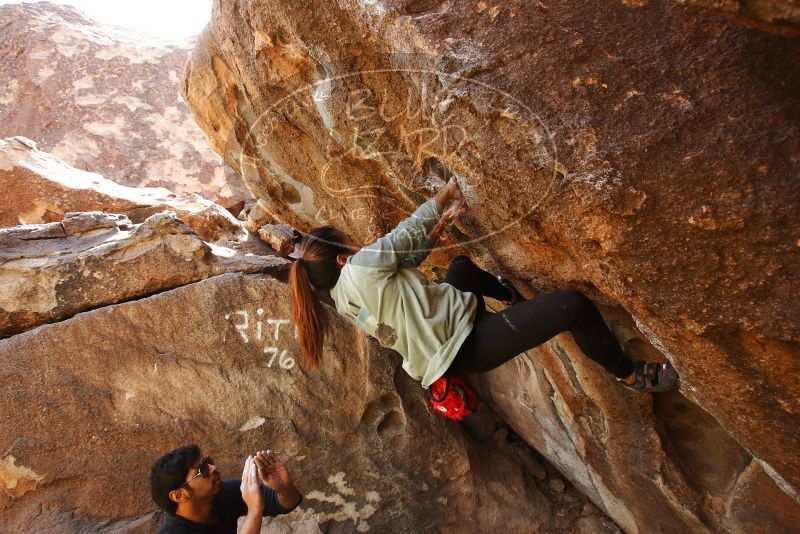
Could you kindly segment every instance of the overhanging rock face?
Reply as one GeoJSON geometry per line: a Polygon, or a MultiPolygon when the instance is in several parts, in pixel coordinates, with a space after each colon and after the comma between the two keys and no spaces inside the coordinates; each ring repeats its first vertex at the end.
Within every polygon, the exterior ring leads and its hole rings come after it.
{"type": "Polygon", "coordinates": [[[441,184],[445,167],[458,175],[471,210],[450,236],[485,264],[510,270],[530,294],[569,287],[581,289],[601,305],[632,353],[672,360],[681,375],[681,394],[654,397],[629,395],[580,355],[567,334],[479,381],[510,422],[628,531],[748,529],[758,518],[780,529],[797,521],[800,480],[800,386],[790,373],[800,347],[798,246],[800,106],[800,42],[742,27],[717,14],[668,2],[618,2],[594,8],[581,2],[454,3],[383,1],[356,4],[251,0],[218,4],[185,72],[184,95],[218,153],[240,170],[249,187],[278,220],[303,229],[323,223],[333,223],[365,243],[385,233],[441,184]],[[715,465],[700,465],[705,451],[692,448],[692,432],[710,449],[727,451],[715,465]]]}
{"type": "Polygon", "coordinates": [[[238,478],[245,456],[263,448],[275,449],[284,458],[305,496],[301,509],[268,528],[267,532],[329,532],[492,532],[555,532],[574,531],[577,524],[592,525],[591,532],[617,532],[616,528],[585,514],[594,507],[573,490],[567,496],[578,513],[560,517],[554,504],[539,491],[517,461],[501,448],[470,441],[456,426],[431,411],[420,387],[403,373],[397,357],[341,320],[335,320],[324,350],[325,367],[311,372],[299,361],[291,320],[289,286],[267,275],[225,274],[146,298],[98,309],[0,341],[0,423],[4,431],[0,437],[0,507],[4,528],[10,532],[93,532],[118,529],[128,532],[152,532],[155,518],[145,479],[153,460],[177,446],[195,441],[216,459],[225,478],[238,478]]]}

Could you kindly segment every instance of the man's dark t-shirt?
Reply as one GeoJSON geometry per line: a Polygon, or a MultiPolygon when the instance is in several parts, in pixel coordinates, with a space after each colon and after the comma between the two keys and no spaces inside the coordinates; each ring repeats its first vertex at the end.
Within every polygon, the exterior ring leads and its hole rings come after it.
{"type": "MultiPolygon", "coordinates": [[[[212,507],[214,518],[214,522],[210,524],[200,524],[169,513],[158,529],[156,534],[237,534],[238,518],[247,514],[247,507],[242,498],[240,488],[241,480],[227,480],[222,483],[221,491],[213,498],[212,507]]],[[[275,516],[291,512],[280,505],[275,491],[262,485],[261,490],[264,497],[264,516],[275,516]]]]}

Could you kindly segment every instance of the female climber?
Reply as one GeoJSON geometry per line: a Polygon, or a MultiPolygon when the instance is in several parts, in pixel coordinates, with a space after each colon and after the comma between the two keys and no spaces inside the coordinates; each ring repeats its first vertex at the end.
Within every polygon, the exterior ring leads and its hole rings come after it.
{"type": "Polygon", "coordinates": [[[319,297],[333,302],[338,313],[402,356],[404,370],[426,388],[448,371],[476,373],[492,370],[519,354],[543,343],[561,332],[570,331],[583,353],[602,366],[628,388],[643,392],[665,391],[674,384],[678,375],[669,363],[634,362],[626,356],[593,303],[576,290],[557,291],[525,301],[510,281],[482,270],[464,255],[452,259],[443,283],[431,283],[415,268],[424,260],[448,224],[465,212],[464,198],[454,177],[447,185],[388,234],[367,247],[360,247],[343,232],[330,226],[316,228],[305,234],[296,247],[290,277],[293,299],[293,312],[303,356],[313,368],[319,365],[328,322],[319,297]],[[495,314],[486,310],[484,295],[508,304],[503,311],[495,314]]]}

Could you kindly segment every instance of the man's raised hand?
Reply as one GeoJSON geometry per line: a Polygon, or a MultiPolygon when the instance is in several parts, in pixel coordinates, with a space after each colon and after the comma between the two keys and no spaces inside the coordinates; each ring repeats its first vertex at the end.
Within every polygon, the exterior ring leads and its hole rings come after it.
{"type": "Polygon", "coordinates": [[[293,488],[288,470],[285,465],[270,449],[266,451],[259,451],[254,458],[255,463],[258,468],[258,474],[261,481],[264,485],[278,492],[293,488]]]}
{"type": "Polygon", "coordinates": [[[258,483],[258,475],[256,462],[252,456],[248,456],[242,473],[240,488],[243,500],[247,506],[248,511],[260,514],[264,506],[263,496],[258,483]]]}

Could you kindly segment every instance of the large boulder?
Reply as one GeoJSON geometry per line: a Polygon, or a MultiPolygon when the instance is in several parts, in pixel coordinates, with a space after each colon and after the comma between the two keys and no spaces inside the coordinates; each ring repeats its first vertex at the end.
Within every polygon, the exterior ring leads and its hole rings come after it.
{"type": "MultiPolygon", "coordinates": [[[[586,360],[570,336],[563,335],[478,380],[483,395],[526,441],[552,461],[561,472],[568,473],[577,487],[605,510],[628,532],[778,532],[790,534],[800,522],[800,509],[793,494],[786,491],[769,476],[770,468],[749,453],[705,411],[676,390],[650,397],[621,390],[598,366],[586,360]]],[[[640,337],[632,337],[625,345],[627,352],[638,359],[657,360],[658,353],[640,337]]],[[[627,338],[613,309],[604,309],[622,340],[627,338]]]]}
{"type": "Polygon", "coordinates": [[[564,288],[578,288],[599,303],[632,354],[673,361],[681,376],[680,393],[653,397],[630,395],[576,350],[568,333],[495,372],[474,378],[510,424],[629,532],[747,529],[755,517],[765,518],[777,532],[797,519],[800,482],[800,384],[791,375],[800,346],[800,258],[798,254],[800,103],[800,42],[739,26],[719,14],[667,2],[616,2],[592,7],[583,2],[527,3],[377,1],[352,3],[240,0],[218,4],[185,72],[183,94],[216,151],[240,171],[261,207],[277,221],[302,229],[323,223],[335,224],[366,244],[387,231],[436,189],[450,170],[458,176],[471,210],[450,236],[485,266],[509,271],[528,295],[564,288]],[[754,488],[766,482],[777,506],[767,505],[754,488]],[[705,448],[698,451],[687,437],[696,431],[705,448]]]}
{"type": "Polygon", "coordinates": [[[287,270],[288,260],[272,256],[262,256],[208,243],[170,211],[153,215],[140,224],[133,224],[126,216],[92,212],[69,213],[61,222],[0,229],[0,337],[6,337],[42,323],[66,318],[79,312],[173,288],[214,275],[229,272],[258,272],[266,269],[287,270]]]}
{"type": "Polygon", "coordinates": [[[0,138],[21,135],[38,141],[41,147],[71,165],[87,171],[98,172],[118,183],[131,186],[164,186],[179,194],[197,193],[228,207],[250,196],[240,180],[209,147],[203,132],[197,127],[179,93],[180,74],[195,39],[167,42],[118,27],[101,24],[89,19],[74,7],[46,2],[0,5],[0,26],[4,30],[0,47],[0,117],[0,138]]]}
{"type": "Polygon", "coordinates": [[[99,211],[126,215],[133,223],[140,223],[153,214],[168,210],[173,211],[205,240],[211,242],[236,240],[246,238],[246,232],[237,219],[221,206],[194,193],[178,195],[164,188],[138,188],[122,186],[96,173],[90,173],[70,166],[52,155],[37,149],[36,142],[19,136],[0,140],[0,187],[5,193],[0,204],[0,227],[54,222],[61,221],[68,212],[99,211]]]}
{"type": "Polygon", "coordinates": [[[545,487],[555,487],[548,497],[505,446],[474,442],[449,421],[432,412],[420,387],[403,372],[398,357],[337,317],[324,347],[325,366],[315,372],[300,361],[291,318],[289,286],[267,275],[225,274],[146,298],[101,308],[0,341],[0,425],[0,516],[7,532],[153,532],[158,516],[148,494],[147,474],[153,461],[174,446],[196,441],[218,462],[225,478],[238,478],[245,455],[269,447],[283,456],[305,498],[299,510],[268,525],[266,533],[362,532],[398,533],[419,532],[619,532],[586,499],[554,477],[545,487]]]}

